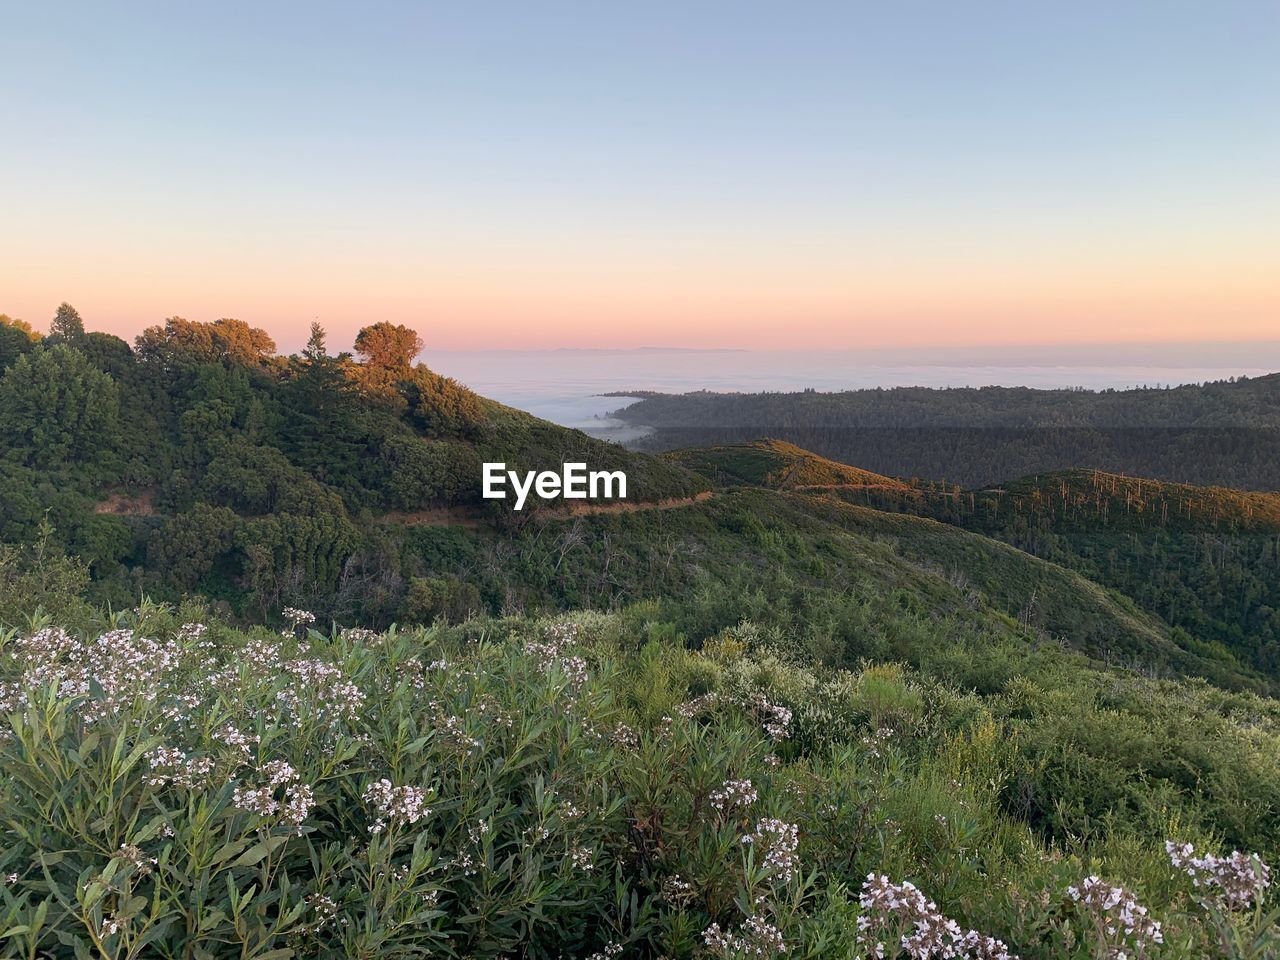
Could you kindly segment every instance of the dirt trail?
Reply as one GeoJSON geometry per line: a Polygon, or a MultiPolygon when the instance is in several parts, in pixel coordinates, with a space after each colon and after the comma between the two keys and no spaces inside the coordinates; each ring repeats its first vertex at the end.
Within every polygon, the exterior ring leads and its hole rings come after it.
{"type": "Polygon", "coordinates": [[[797,485],[786,489],[795,492],[806,492],[832,490],[892,490],[899,491],[916,489],[907,484],[893,481],[887,482],[865,483],[845,483],[797,485]]]}
{"type": "MultiPolygon", "coordinates": [[[[584,503],[566,507],[542,509],[531,515],[538,519],[560,520],[589,515],[675,509],[707,501],[716,495],[711,491],[704,491],[692,496],[651,501],[620,501],[605,503],[584,503]]],[[[454,507],[438,507],[415,511],[390,511],[377,517],[378,523],[398,523],[410,526],[433,526],[456,527],[475,529],[492,517],[477,513],[472,508],[454,507]]],[[[153,516],[152,494],[148,491],[136,497],[113,494],[95,505],[95,513],[123,516],[153,516]]]]}
{"type": "MultiPolygon", "coordinates": [[[[541,509],[532,515],[537,519],[563,520],[581,516],[674,509],[693,505],[712,499],[716,494],[712,491],[704,491],[689,497],[664,499],[655,501],[621,501],[606,503],[584,503],[566,507],[541,509]]],[[[405,525],[448,526],[477,528],[486,518],[466,508],[443,507],[416,511],[394,511],[383,514],[377,519],[384,523],[400,523],[405,525]]]]}
{"type": "Polygon", "coordinates": [[[94,505],[94,513],[121,516],[152,516],[155,512],[153,505],[153,492],[148,490],[136,496],[130,496],[120,493],[112,493],[104,500],[94,505]]]}

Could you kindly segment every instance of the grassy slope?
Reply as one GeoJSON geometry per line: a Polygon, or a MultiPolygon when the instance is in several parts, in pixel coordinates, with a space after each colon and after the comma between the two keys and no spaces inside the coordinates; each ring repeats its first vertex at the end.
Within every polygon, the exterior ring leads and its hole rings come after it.
{"type": "Polygon", "coordinates": [[[748,616],[824,631],[836,658],[928,655],[913,646],[896,647],[897,617],[949,618],[978,635],[1018,637],[1025,643],[1058,642],[1098,658],[1154,672],[1200,674],[1228,686],[1261,686],[1256,678],[1232,664],[1201,658],[1177,646],[1163,622],[1078,574],[977,534],[928,520],[871,510],[807,494],[742,488],[720,492],[716,499],[669,511],[539,520],[513,537],[485,530],[409,529],[407,546],[428,573],[461,570],[464,578],[481,583],[492,606],[518,609],[596,607],[656,598],[683,610],[682,626],[697,640],[748,616]],[[700,601],[704,586],[717,600],[700,601]]]}
{"type": "MultiPolygon", "coordinates": [[[[1225,685],[1268,683],[1219,645],[1196,642],[1129,598],[1057,563],[1045,561],[999,541],[924,517],[946,515],[956,507],[955,494],[881,478],[884,482],[848,483],[846,476],[877,477],[849,468],[777,441],[680,451],[676,459],[714,477],[732,476],[747,484],[771,486],[786,476],[788,465],[818,462],[824,466],[810,476],[829,478],[829,485],[807,484],[806,496],[793,498],[803,509],[844,530],[890,543],[906,560],[930,569],[965,593],[979,593],[984,604],[1018,619],[1040,639],[1060,642],[1100,658],[1144,669],[1166,669],[1202,675],[1225,685]],[[867,502],[925,516],[909,516],[856,505],[867,502]]],[[[1088,519],[1099,496],[1109,497],[1112,522],[1144,523],[1171,512],[1188,518],[1187,522],[1210,520],[1221,527],[1260,529],[1275,514],[1280,496],[1156,483],[1086,470],[1033,478],[975,494],[976,513],[1024,509],[1017,504],[1058,500],[1070,506],[1070,515],[1088,519]]]]}
{"type": "Polygon", "coordinates": [[[884,512],[841,502],[810,497],[810,508],[836,525],[890,542],[904,557],[938,573],[963,591],[976,590],[991,604],[1025,623],[1043,640],[1059,641],[1099,658],[1143,669],[1165,665],[1181,672],[1201,674],[1217,681],[1231,683],[1235,672],[1232,666],[1208,661],[1177,646],[1166,623],[1137,607],[1130,599],[1062,566],[1036,558],[1004,543],[926,518],[884,512]]]}
{"type": "Polygon", "coordinates": [[[844,485],[901,488],[906,486],[903,482],[828,459],[781,440],[764,439],[746,443],[671,451],[663,454],[663,460],[681,465],[725,484],[746,484],[781,489],[844,485]]]}

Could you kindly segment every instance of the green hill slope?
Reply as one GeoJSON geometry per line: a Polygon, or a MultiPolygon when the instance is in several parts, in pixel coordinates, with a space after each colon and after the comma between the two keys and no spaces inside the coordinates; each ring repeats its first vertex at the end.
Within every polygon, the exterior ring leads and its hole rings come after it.
{"type": "Polygon", "coordinates": [[[1093,471],[1073,470],[1038,475],[972,492],[923,482],[907,489],[829,489],[830,497],[875,508],[932,518],[993,537],[1037,557],[1050,560],[1120,592],[1170,625],[1177,644],[1216,661],[1228,657],[1272,679],[1280,676],[1280,494],[1172,484],[1093,471]]]}
{"type": "Polygon", "coordinates": [[[892,544],[902,556],[943,577],[966,595],[976,597],[1018,620],[1040,642],[1057,642],[1088,653],[1095,658],[1149,672],[1165,670],[1203,675],[1221,682],[1233,683],[1242,671],[1239,663],[1225,651],[1194,643],[1124,595],[1100,585],[1071,569],[1033,556],[1004,543],[925,518],[889,513],[830,500],[810,499],[808,507],[828,522],[892,544]]]}
{"type": "Polygon", "coordinates": [[[173,318],[143,334],[134,346],[99,332],[32,341],[0,358],[0,542],[32,543],[47,518],[54,530],[51,542],[89,563],[99,600],[126,607],[142,592],[163,599],[198,591],[225,603],[237,615],[260,620],[286,604],[304,602],[323,613],[385,623],[397,615],[415,567],[380,520],[389,514],[452,511],[510,520],[511,510],[481,500],[481,463],[499,460],[515,471],[558,469],[564,461],[586,462],[592,470],[623,470],[631,503],[690,498],[710,485],[684,468],[587,437],[488,400],[410,360],[422,343],[406,328],[376,323],[357,338],[362,359],[327,354],[319,331],[304,354],[280,358],[267,335],[235,320],[204,324],[173,318]]]}
{"type": "Polygon", "coordinates": [[[892,488],[906,488],[906,483],[821,457],[785,441],[763,439],[745,443],[668,451],[661,456],[668,462],[679,464],[724,484],[746,484],[777,489],[799,489],[818,486],[872,486],[892,488]]]}
{"type": "Polygon", "coordinates": [[[603,443],[485,399],[419,365],[386,360],[387,344],[414,339],[402,327],[368,328],[364,360],[328,356],[319,344],[290,359],[271,355],[258,332],[229,320],[204,326],[174,319],[142,336],[134,350],[114,338],[90,333],[73,343],[38,343],[16,356],[0,377],[0,432],[6,439],[0,541],[33,544],[47,515],[55,530],[44,547],[60,547],[89,563],[95,599],[126,608],[141,594],[172,600],[198,593],[244,621],[273,620],[284,606],[309,608],[327,619],[376,625],[468,616],[655,602],[693,643],[749,617],[774,630],[788,630],[819,661],[853,663],[865,656],[923,662],[945,655],[933,622],[953,623],[974,652],[998,636],[1017,644],[1059,644],[1149,672],[1199,673],[1227,686],[1257,686],[1259,680],[1211,645],[1201,647],[1079,576],[969,532],[838,505],[809,494],[914,498],[917,488],[770,441],[655,458],[603,443]],[[628,504],[573,512],[558,505],[519,512],[479,500],[480,463],[500,460],[517,469],[555,468],[568,459],[628,473],[628,504]]]}
{"type": "Polygon", "coordinates": [[[1213,644],[1198,645],[1130,601],[1057,564],[1044,561],[985,536],[934,521],[872,510],[807,493],[740,488],[672,510],[566,518],[547,516],[516,533],[425,525],[404,528],[404,549],[420,563],[426,577],[445,577],[451,570],[478,588],[485,608],[520,610],[610,606],[652,599],[691,641],[701,641],[745,616],[795,635],[795,641],[826,662],[856,663],[863,656],[925,662],[950,647],[931,627],[917,635],[919,623],[949,622],[971,639],[973,655],[980,660],[985,637],[1016,637],[1018,644],[1062,646],[1085,652],[1096,660],[1154,674],[1200,674],[1224,685],[1265,689],[1267,682],[1213,644]]]}

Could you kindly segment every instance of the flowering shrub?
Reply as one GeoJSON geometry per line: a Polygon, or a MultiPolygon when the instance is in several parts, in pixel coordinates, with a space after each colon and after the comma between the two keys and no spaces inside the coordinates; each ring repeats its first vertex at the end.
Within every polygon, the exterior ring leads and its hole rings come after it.
{"type": "Polygon", "coordinates": [[[914,960],[928,960],[932,958],[973,958],[977,960],[1017,960],[1002,941],[973,930],[964,931],[955,921],[948,918],[909,881],[894,885],[886,875],[869,874],[863,883],[859,903],[863,911],[858,921],[859,930],[858,943],[877,959],[897,955],[899,951],[914,960]]]}
{"type": "Polygon", "coordinates": [[[752,847],[762,858],[760,865],[766,874],[786,884],[795,878],[799,865],[797,853],[799,841],[797,826],[774,818],[766,818],[757,822],[752,832],[743,836],[741,842],[752,847]]]}
{"type": "Polygon", "coordinates": [[[1229,910],[1242,910],[1250,908],[1265,892],[1270,885],[1270,867],[1257,857],[1234,851],[1228,858],[1208,854],[1196,858],[1193,844],[1167,841],[1165,845],[1172,866],[1183,871],[1204,894],[1229,910]]]}
{"type": "Polygon", "coordinates": [[[626,753],[596,733],[618,725],[600,684],[591,689],[585,659],[568,654],[546,669],[518,648],[472,645],[446,652],[423,646],[423,636],[317,635],[302,611],[286,611],[291,631],[242,635],[200,623],[169,623],[154,610],[126,626],[81,639],[53,626],[10,637],[0,650],[0,704],[12,719],[12,731],[0,736],[1,804],[9,814],[3,855],[7,944],[26,940],[32,953],[60,943],[95,956],[202,955],[418,955],[425,950],[497,957],[529,942],[549,950],[616,955],[607,903],[624,822],[611,789],[626,753]]]}
{"type": "Polygon", "coordinates": [[[746,779],[736,780],[727,780],[718,788],[710,793],[708,798],[712,806],[719,812],[726,815],[750,807],[757,799],[758,795],[750,780],[746,779]]]}
{"type": "Polygon", "coordinates": [[[703,936],[704,945],[712,952],[723,957],[772,957],[788,952],[787,942],[778,927],[760,916],[753,915],[746,918],[736,930],[731,932],[722,931],[718,923],[714,923],[705,930],[703,936]]]}
{"type": "Polygon", "coordinates": [[[1069,886],[1066,893],[1080,908],[1091,928],[1096,956],[1125,960],[1150,956],[1163,941],[1162,925],[1150,917],[1146,907],[1138,903],[1133,894],[1121,887],[1107,883],[1096,876],[1089,876],[1078,886],[1069,886]]]}
{"type": "Polygon", "coordinates": [[[819,738],[802,702],[804,690],[861,689],[846,676],[819,681],[799,667],[662,650],[660,661],[607,639],[617,622],[598,615],[548,623],[518,620],[377,635],[357,628],[324,635],[292,610],[289,630],[241,632],[146,606],[84,636],[44,623],[0,636],[0,816],[0,954],[28,957],[413,957],[744,958],[909,957],[1027,958],[1269,956],[1275,925],[1258,913],[1246,929],[1230,917],[1260,908],[1270,872],[1256,857],[1197,855],[1189,844],[1158,853],[1168,889],[1177,887],[1172,869],[1191,874],[1204,905],[1180,895],[1151,903],[1159,922],[1128,891],[1092,876],[1064,898],[1065,876],[1081,876],[1084,867],[1000,811],[992,724],[944,732],[924,755],[919,723],[884,724],[885,709],[856,708],[819,738]],[[925,876],[936,901],[889,876],[925,876]],[[630,708],[662,702],[665,714],[630,708]],[[1232,914],[1223,927],[1209,908],[1232,914]]]}

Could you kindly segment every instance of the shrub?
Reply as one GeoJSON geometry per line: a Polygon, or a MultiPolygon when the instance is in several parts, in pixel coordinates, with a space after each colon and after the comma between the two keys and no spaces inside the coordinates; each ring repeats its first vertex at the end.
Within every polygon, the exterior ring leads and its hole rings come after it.
{"type": "Polygon", "coordinates": [[[408,624],[432,625],[439,617],[448,622],[459,622],[477,614],[482,609],[479,593],[474,585],[455,576],[410,579],[401,611],[401,620],[408,624]]]}
{"type": "Polygon", "coordinates": [[[282,633],[237,630],[146,603],[82,634],[42,622],[0,636],[0,706],[12,731],[0,737],[0,801],[6,840],[0,851],[0,942],[20,956],[387,957],[825,957],[863,957],[881,943],[884,957],[1004,956],[1081,960],[1134,950],[1169,959],[1271,957],[1276,945],[1276,916],[1265,907],[1266,865],[1249,856],[1219,857],[1124,830],[1068,846],[1046,843],[1001,808],[1006,772],[1018,759],[993,715],[957,731],[949,726],[959,694],[916,684],[904,667],[868,668],[856,676],[747,654],[729,662],[652,639],[638,648],[625,618],[594,613],[558,620],[509,619],[405,631],[315,630],[315,615],[288,608],[282,633]],[[828,737],[803,729],[807,698],[816,698],[833,719],[828,737]],[[905,717],[896,729],[870,723],[905,717]]]}

